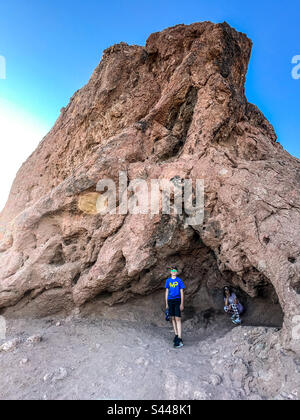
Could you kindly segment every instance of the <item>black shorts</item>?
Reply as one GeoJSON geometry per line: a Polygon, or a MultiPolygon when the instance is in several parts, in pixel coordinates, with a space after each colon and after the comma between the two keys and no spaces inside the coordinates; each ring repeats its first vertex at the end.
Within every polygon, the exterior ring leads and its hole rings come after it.
{"type": "Polygon", "coordinates": [[[169,311],[169,315],[172,317],[181,317],[180,305],[181,303],[181,298],[176,298],[178,299],[169,299],[168,301],[169,311]]]}

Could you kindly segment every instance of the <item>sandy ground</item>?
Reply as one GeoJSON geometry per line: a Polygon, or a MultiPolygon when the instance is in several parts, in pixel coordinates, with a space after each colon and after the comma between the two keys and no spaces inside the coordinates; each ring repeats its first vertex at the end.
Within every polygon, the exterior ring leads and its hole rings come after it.
{"type": "Polygon", "coordinates": [[[40,319],[23,319],[7,320],[7,332],[5,340],[0,340],[0,344],[16,339],[12,349],[0,352],[0,399],[71,400],[86,399],[90,400],[99,399],[112,400],[133,399],[173,399],[298,399],[300,394],[300,360],[281,351],[276,341],[278,332],[273,328],[233,326],[227,316],[221,316],[205,327],[193,319],[184,323],[184,348],[174,349],[172,343],[174,337],[170,322],[164,326],[135,322],[105,319],[98,316],[81,317],[76,315],[65,318],[57,316],[40,319]],[[26,340],[33,335],[41,336],[41,341],[31,343],[26,340]]]}

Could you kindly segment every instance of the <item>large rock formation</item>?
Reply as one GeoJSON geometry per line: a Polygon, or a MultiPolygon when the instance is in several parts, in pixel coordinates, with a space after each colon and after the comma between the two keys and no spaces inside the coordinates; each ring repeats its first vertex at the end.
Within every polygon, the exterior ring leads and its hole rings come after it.
{"type": "Polygon", "coordinates": [[[2,240],[0,246],[0,308],[23,308],[27,305],[36,308],[37,315],[83,305],[94,298],[111,305],[142,295],[149,295],[162,288],[170,264],[177,264],[187,286],[187,304],[196,311],[222,306],[221,289],[226,282],[234,285],[251,302],[259,298],[266,317],[272,306],[281,307],[284,314],[282,341],[287,349],[299,351],[300,234],[300,161],[287,153],[277,141],[272,127],[255,105],[247,102],[244,91],[245,78],[252,45],[246,35],[237,32],[228,25],[205,22],[186,25],[180,24],[149,36],[145,47],[120,43],[105,50],[101,61],[87,85],[75,93],[50,132],[20,169],[13,184],[9,199],[1,215],[2,240]],[[197,225],[186,225],[186,214],[99,214],[96,210],[98,180],[109,178],[117,182],[120,170],[127,171],[128,180],[143,179],[149,184],[152,179],[166,179],[172,182],[188,178],[204,180],[205,201],[204,222],[197,225]]]}

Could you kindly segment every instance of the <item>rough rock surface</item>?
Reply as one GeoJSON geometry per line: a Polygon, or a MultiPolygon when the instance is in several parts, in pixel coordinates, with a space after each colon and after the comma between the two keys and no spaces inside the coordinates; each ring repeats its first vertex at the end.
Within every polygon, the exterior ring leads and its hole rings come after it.
{"type": "Polygon", "coordinates": [[[272,127],[255,105],[248,103],[243,89],[252,45],[246,35],[237,32],[228,25],[203,22],[186,26],[182,24],[150,35],[144,47],[120,43],[105,50],[101,61],[87,85],[75,93],[52,129],[21,168],[13,184],[9,199],[0,217],[2,236],[0,247],[0,306],[5,312],[27,310],[39,316],[84,305],[94,300],[111,305],[144,295],[149,295],[162,287],[168,265],[176,263],[187,284],[187,307],[194,312],[222,308],[221,288],[226,282],[234,285],[247,300],[250,313],[257,301],[262,317],[283,312],[284,316],[281,340],[286,349],[299,352],[300,326],[300,251],[300,161],[287,153],[277,141],[272,127]],[[111,178],[117,182],[120,170],[127,171],[129,181],[140,177],[149,183],[152,178],[174,180],[190,178],[204,180],[205,190],[204,223],[197,226],[185,226],[186,215],[165,215],[133,214],[101,215],[96,213],[96,184],[100,179],[111,178]]]}

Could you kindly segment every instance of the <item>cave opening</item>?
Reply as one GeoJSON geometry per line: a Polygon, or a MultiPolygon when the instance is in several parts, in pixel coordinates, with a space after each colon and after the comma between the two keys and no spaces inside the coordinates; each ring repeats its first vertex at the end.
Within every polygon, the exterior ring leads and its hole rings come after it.
{"type": "Polygon", "coordinates": [[[241,316],[243,325],[252,326],[260,326],[281,328],[283,323],[283,312],[276,292],[271,282],[254,268],[245,273],[245,276],[238,278],[237,275],[229,270],[220,271],[215,253],[203,243],[199,235],[195,232],[190,244],[190,248],[183,251],[177,252],[170,257],[171,263],[179,267],[179,277],[182,277],[186,285],[185,309],[183,319],[197,318],[205,324],[208,324],[212,319],[222,315],[229,317],[224,311],[224,305],[223,286],[229,285],[244,307],[244,311],[241,316]]]}
{"type": "Polygon", "coordinates": [[[210,288],[207,280],[202,279],[198,289],[194,294],[190,294],[187,290],[184,318],[191,318],[196,315],[206,323],[207,323],[216,316],[221,315],[228,316],[224,311],[224,302],[223,289],[224,285],[229,285],[244,307],[243,313],[241,314],[242,324],[249,326],[260,326],[281,328],[283,323],[283,312],[274,288],[270,283],[260,288],[256,296],[251,296],[238,286],[232,284],[228,275],[226,279],[222,278],[221,283],[217,286],[210,288]]]}
{"type": "MultiPolygon", "coordinates": [[[[159,249],[159,258],[155,259],[155,264],[143,270],[123,289],[114,290],[110,296],[106,296],[103,292],[94,299],[95,304],[87,303],[90,311],[97,310],[101,307],[101,312],[106,313],[103,304],[114,307],[115,316],[125,310],[135,318],[141,321],[151,320],[158,325],[163,322],[165,306],[164,291],[165,279],[170,276],[169,267],[174,266],[178,267],[178,276],[182,278],[186,287],[185,292],[185,307],[182,317],[183,322],[191,319],[196,328],[201,325],[206,327],[214,321],[218,327],[218,322],[222,325],[228,321],[228,325],[231,325],[230,316],[224,312],[224,305],[223,286],[229,285],[244,307],[244,311],[242,315],[242,325],[249,326],[257,326],[281,328],[283,323],[283,312],[277,295],[272,283],[254,268],[249,269],[240,280],[235,273],[229,270],[220,270],[216,254],[207,246],[203,242],[199,234],[195,231],[189,238],[189,242],[185,242],[185,246],[172,249],[169,244],[162,240],[168,230],[167,225],[160,231],[154,247],[159,249]]],[[[121,267],[126,271],[126,260],[121,267]]]]}

